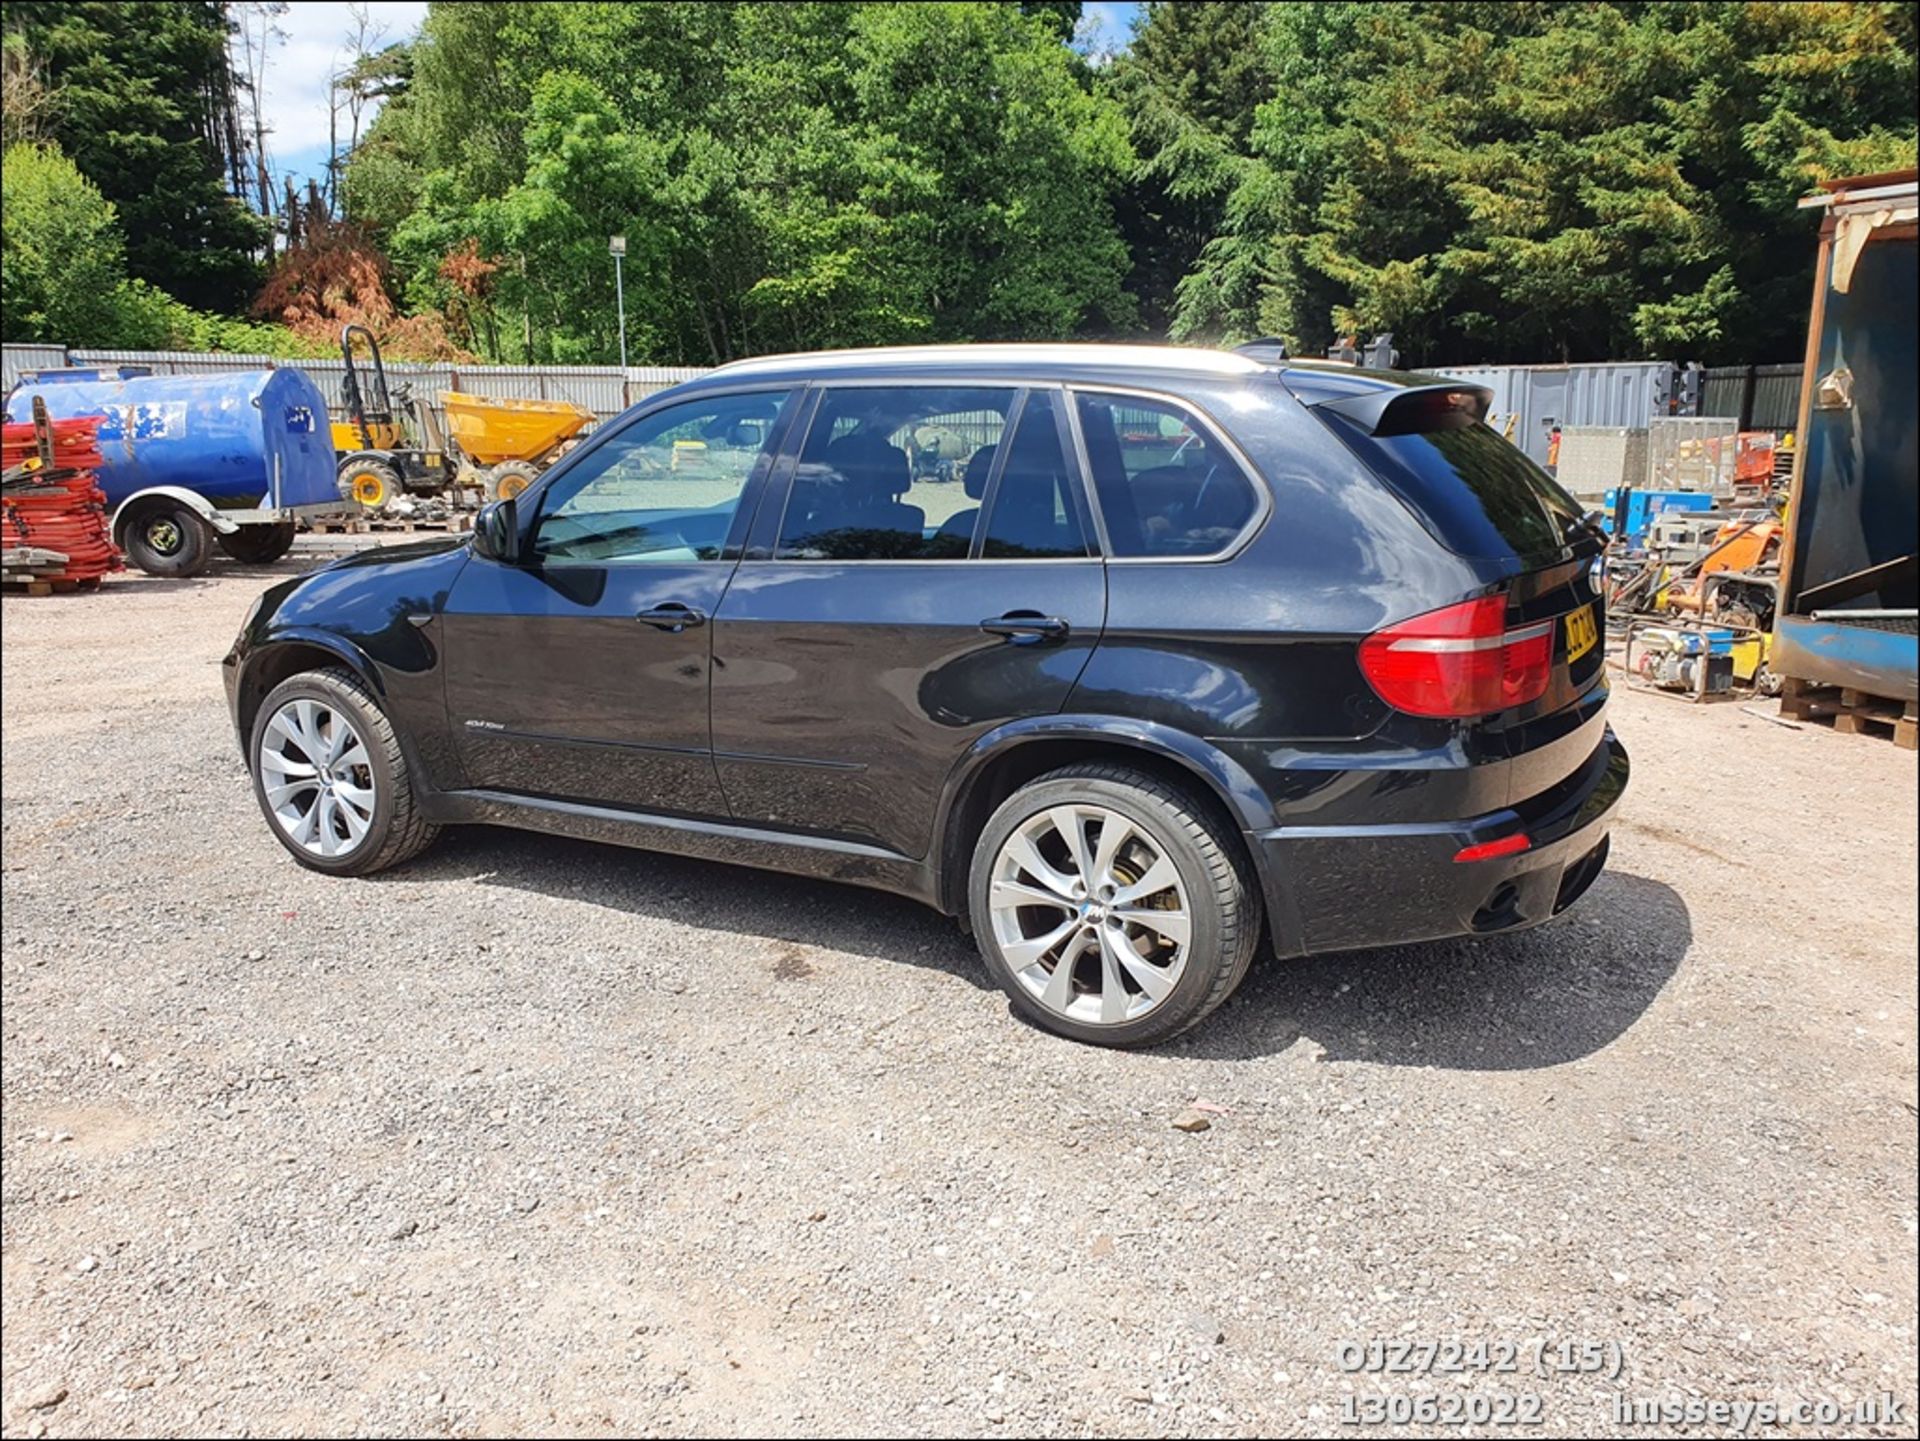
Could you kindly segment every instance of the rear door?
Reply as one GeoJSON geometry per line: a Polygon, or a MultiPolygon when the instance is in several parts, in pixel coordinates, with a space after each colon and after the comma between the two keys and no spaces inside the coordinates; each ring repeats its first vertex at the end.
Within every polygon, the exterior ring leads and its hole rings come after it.
{"type": "Polygon", "coordinates": [[[784,494],[770,494],[714,626],[713,734],[717,772],[736,820],[880,844],[910,858],[925,855],[944,781],[979,735],[1012,719],[1060,710],[1100,637],[1106,606],[1105,579],[1070,446],[1062,393],[1053,387],[897,384],[822,388],[784,494]]]}

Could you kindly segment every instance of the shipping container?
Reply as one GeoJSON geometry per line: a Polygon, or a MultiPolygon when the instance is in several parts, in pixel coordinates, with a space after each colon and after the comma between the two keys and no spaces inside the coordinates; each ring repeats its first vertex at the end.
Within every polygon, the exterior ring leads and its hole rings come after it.
{"type": "Polygon", "coordinates": [[[1439,368],[1433,373],[1485,386],[1494,392],[1487,420],[1539,464],[1547,464],[1550,433],[1555,426],[1642,428],[1656,415],[1666,414],[1667,397],[1671,394],[1675,367],[1670,361],[1600,362],[1562,366],[1472,366],[1439,368]]]}

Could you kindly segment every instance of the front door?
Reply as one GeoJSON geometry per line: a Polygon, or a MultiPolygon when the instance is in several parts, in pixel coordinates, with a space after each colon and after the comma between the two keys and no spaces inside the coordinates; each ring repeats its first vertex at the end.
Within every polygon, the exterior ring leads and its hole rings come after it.
{"type": "Polygon", "coordinates": [[[915,859],[926,853],[943,784],[955,763],[981,734],[1012,719],[1060,710],[1099,638],[1105,614],[1105,580],[1068,443],[1061,395],[1052,388],[895,386],[824,388],[806,434],[783,507],[772,495],[715,620],[713,724],[717,771],[736,820],[875,843],[915,859]]]}
{"type": "Polygon", "coordinates": [[[712,622],[735,566],[752,506],[765,482],[790,392],[762,390],[702,396],[642,414],[592,444],[520,501],[534,511],[523,527],[522,563],[506,564],[476,556],[459,574],[441,615],[450,726],[471,787],[691,816],[726,816],[712,760],[707,720],[712,622]]]}

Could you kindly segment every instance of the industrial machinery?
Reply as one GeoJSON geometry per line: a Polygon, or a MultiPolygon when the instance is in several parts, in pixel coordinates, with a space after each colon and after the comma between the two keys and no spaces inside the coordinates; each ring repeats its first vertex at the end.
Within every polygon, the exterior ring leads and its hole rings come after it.
{"type": "Polygon", "coordinates": [[[337,509],[333,452],[328,442],[326,400],[310,376],[295,368],[184,375],[156,375],[146,366],[30,371],[7,397],[7,420],[30,420],[34,398],[42,398],[51,421],[99,416],[97,483],[112,511],[111,536],[133,564],[153,576],[196,576],[210,562],[215,545],[242,563],[268,563],[288,553],[300,515],[337,509]]]}
{"type": "MultiPolygon", "coordinates": [[[[565,401],[487,397],[448,390],[437,397],[446,411],[451,440],[460,457],[460,484],[477,486],[492,500],[504,500],[520,494],[540,473],[574,446],[581,431],[594,421],[595,413],[565,401]]],[[[678,470],[681,455],[676,448],[674,459],[678,470]]]]}
{"type": "Polygon", "coordinates": [[[1709,511],[1671,512],[1657,517],[1648,528],[1646,550],[1609,562],[1608,613],[1626,626],[1629,654],[1636,636],[1643,642],[1642,659],[1628,668],[1660,688],[1692,691],[1696,699],[1716,692],[1719,668],[1697,674],[1691,662],[1697,651],[1671,641],[1674,635],[1715,637],[1714,654],[1729,660],[1729,678],[1767,695],[1778,693],[1780,682],[1770,663],[1783,525],[1769,510],[1730,514],[1709,511]]]}
{"type": "Polygon", "coordinates": [[[379,510],[404,493],[438,494],[453,485],[456,472],[429,406],[415,400],[406,384],[390,392],[378,341],[364,326],[349,324],[342,329],[343,395],[346,420],[331,423],[332,442],[337,456],[338,493],[368,510],[379,510]],[[367,351],[364,374],[355,356],[355,336],[363,337],[367,351]],[[408,412],[420,443],[414,443],[401,416],[408,412]]]}
{"type": "Polygon", "coordinates": [[[1783,532],[1782,524],[1774,518],[1741,517],[1727,520],[1715,531],[1692,576],[1671,582],[1664,590],[1664,607],[1671,612],[1691,612],[1708,618],[1766,629],[1771,626],[1777,592],[1779,556],[1783,532]]]}
{"type": "Polygon", "coordinates": [[[1725,629],[1640,628],[1629,635],[1626,663],[1628,671],[1658,689],[1689,693],[1697,700],[1709,695],[1727,693],[1733,688],[1734,672],[1732,649],[1736,633],[1725,629]],[[1636,655],[1633,642],[1640,646],[1636,655]]]}

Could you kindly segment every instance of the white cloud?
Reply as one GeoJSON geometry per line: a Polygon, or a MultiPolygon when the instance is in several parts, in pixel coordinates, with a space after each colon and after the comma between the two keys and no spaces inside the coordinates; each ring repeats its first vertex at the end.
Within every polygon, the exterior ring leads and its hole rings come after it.
{"type": "Polygon", "coordinates": [[[1105,0],[1084,4],[1072,43],[1095,67],[1104,66],[1130,47],[1132,36],[1132,28],[1138,14],[1139,5],[1132,3],[1109,3],[1105,0]]]}
{"type": "MultiPolygon", "coordinates": [[[[293,0],[286,13],[273,22],[282,34],[269,42],[261,100],[264,120],[269,129],[267,148],[277,168],[303,169],[299,162],[316,156],[323,165],[329,138],[329,81],[350,59],[355,22],[351,5],[342,0],[293,0]]],[[[425,0],[368,0],[363,6],[380,45],[411,38],[418,31],[427,11],[425,0]]],[[[238,36],[232,43],[237,66],[244,68],[238,36]]],[[[362,130],[374,112],[371,108],[362,115],[362,130]]]]}

